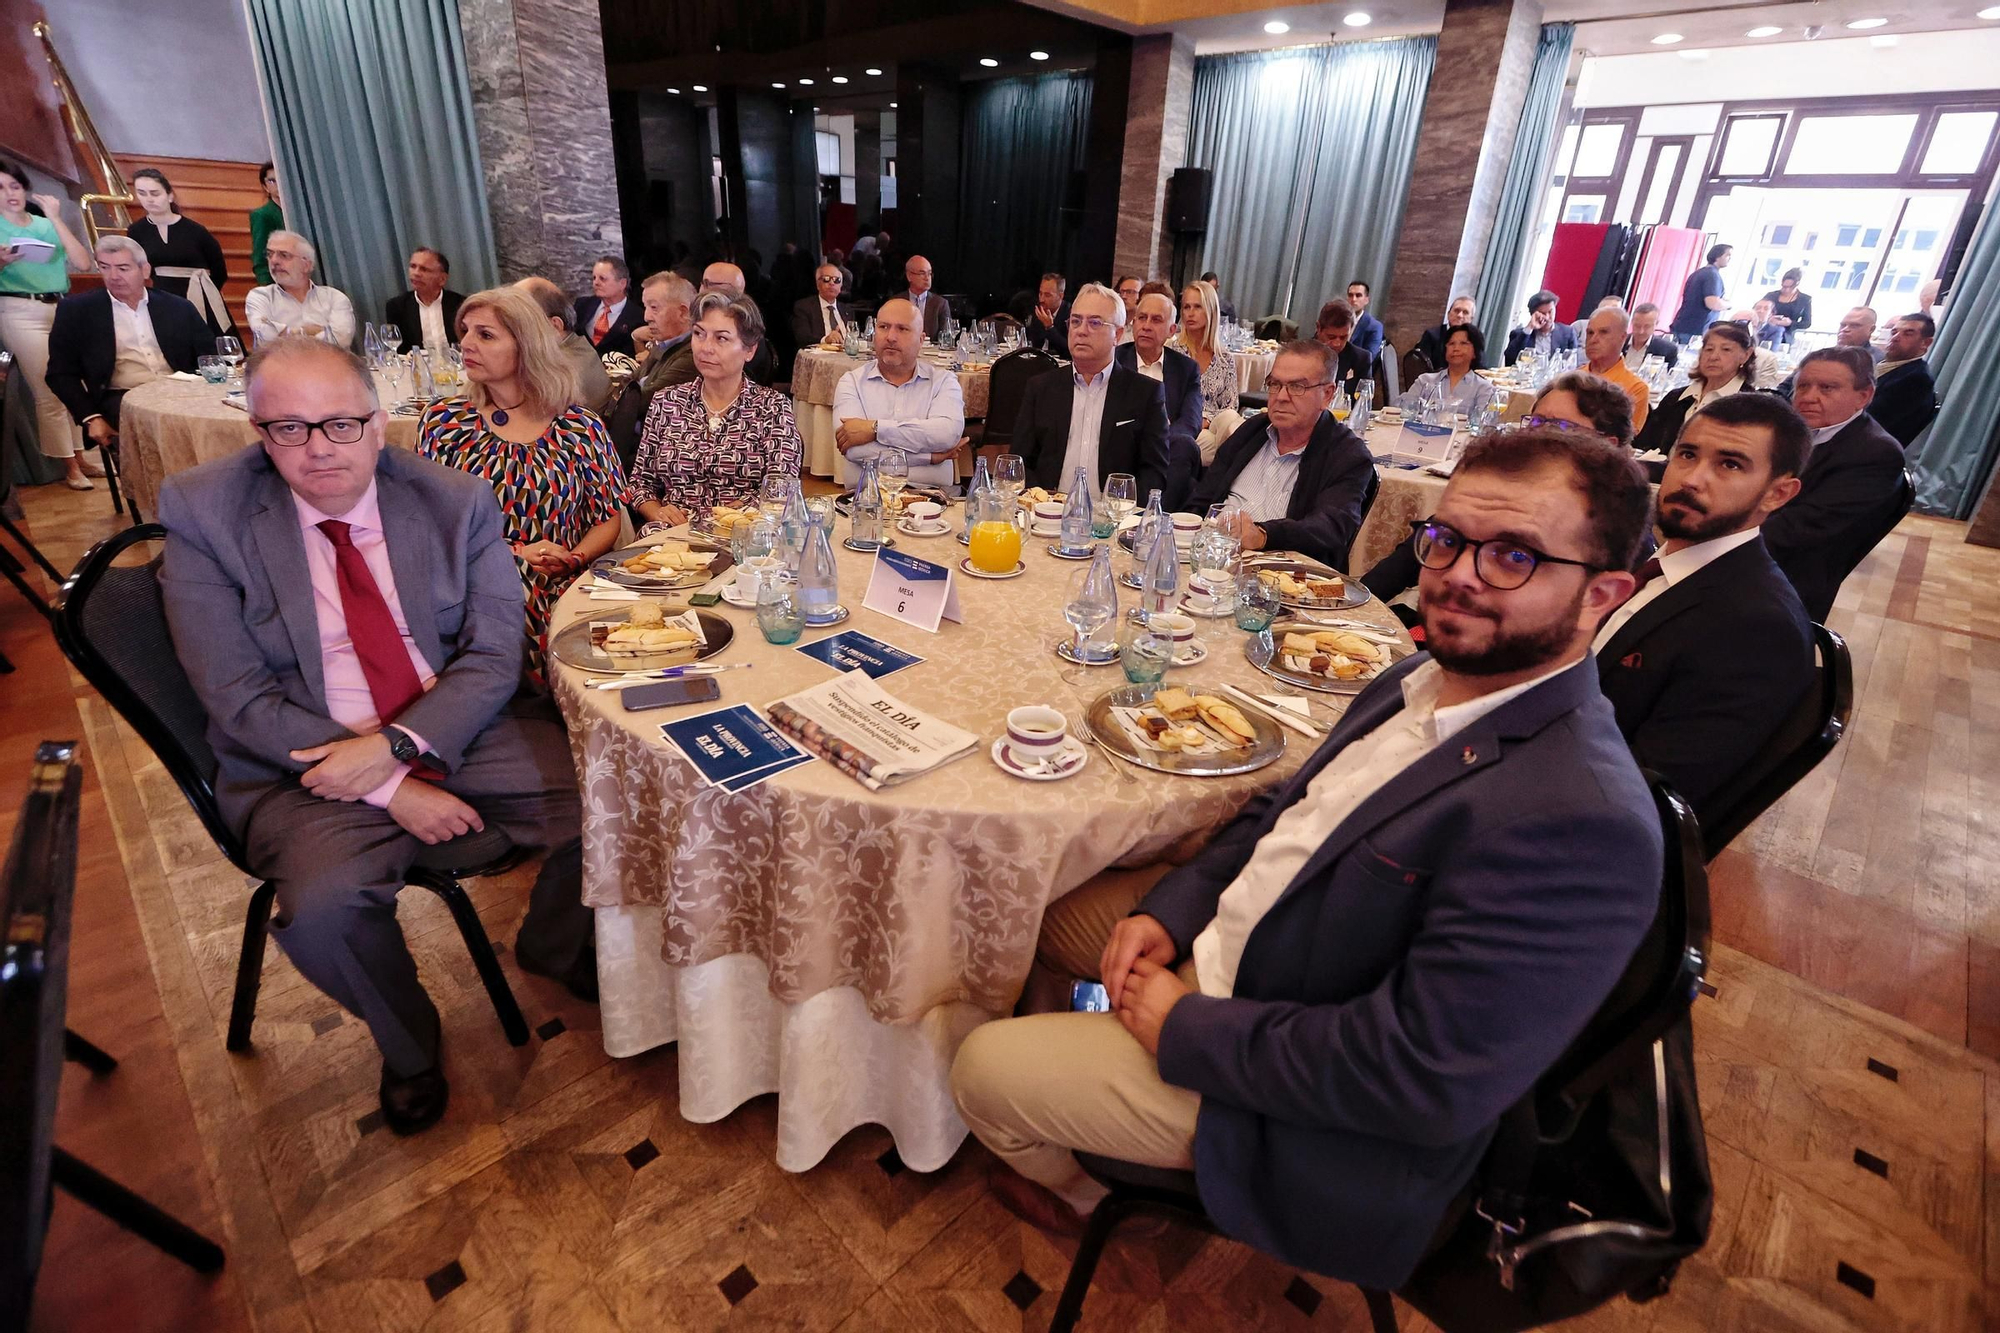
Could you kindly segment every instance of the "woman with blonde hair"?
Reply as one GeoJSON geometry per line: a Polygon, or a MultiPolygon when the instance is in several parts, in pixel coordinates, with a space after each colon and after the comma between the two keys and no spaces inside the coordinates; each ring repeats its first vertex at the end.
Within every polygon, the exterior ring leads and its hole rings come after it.
{"type": "Polygon", "coordinates": [[[417,452],[428,459],[480,476],[495,488],[505,530],[522,569],[527,605],[527,633],[539,663],[553,605],[582,569],[616,544],[626,492],[622,471],[604,425],[593,412],[576,404],[577,376],[535,298],[512,286],[477,293],[464,301],[458,319],[467,397],[432,404],[419,422],[417,452]]]}
{"type": "Polygon", "coordinates": [[[1168,344],[1192,357],[1198,366],[1204,405],[1204,428],[1197,441],[1204,466],[1213,461],[1217,448],[1243,421],[1238,409],[1238,377],[1233,355],[1220,345],[1220,298],[1213,284],[1200,280],[1186,284],[1181,297],[1181,332],[1168,344]]]}

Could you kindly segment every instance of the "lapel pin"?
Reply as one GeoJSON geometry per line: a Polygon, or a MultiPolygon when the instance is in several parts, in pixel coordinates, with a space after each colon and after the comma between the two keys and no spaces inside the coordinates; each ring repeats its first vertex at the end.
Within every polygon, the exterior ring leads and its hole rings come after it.
{"type": "Polygon", "coordinates": [[[1465,747],[1462,751],[1462,763],[1466,765],[1471,765],[1477,762],[1477,755],[1475,751],[1472,747],[1465,747]]]}

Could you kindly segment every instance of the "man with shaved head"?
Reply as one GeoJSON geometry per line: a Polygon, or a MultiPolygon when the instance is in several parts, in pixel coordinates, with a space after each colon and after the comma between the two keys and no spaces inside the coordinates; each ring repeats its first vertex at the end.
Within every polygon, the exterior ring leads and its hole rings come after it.
{"type": "MultiPolygon", "coordinates": [[[[746,296],[746,278],[742,269],[733,262],[719,261],[709,265],[703,270],[699,294],[718,292],[737,297],[746,296]]],[[[777,377],[778,361],[771,337],[765,337],[759,340],[759,345],[744,372],[753,382],[766,386],[773,384],[777,377]]]]}
{"type": "Polygon", "coordinates": [[[834,400],[835,438],[840,451],[839,480],[850,487],[858,482],[862,463],[894,451],[907,460],[909,480],[950,487],[956,480],[953,458],[963,437],[965,420],[962,390],[956,374],[922,359],[917,309],[905,298],[890,298],[875,314],[874,360],[848,371],[836,385],[834,400]]]}
{"type": "Polygon", "coordinates": [[[1587,323],[1584,335],[1584,348],[1590,373],[1600,376],[1621,388],[1632,401],[1634,432],[1643,425],[1649,410],[1650,390],[1625,364],[1623,354],[1630,328],[1630,319],[1622,305],[1601,305],[1587,323]]]}
{"type": "Polygon", "coordinates": [[[948,304],[943,298],[932,293],[933,270],[929,260],[921,255],[912,255],[903,267],[908,289],[896,295],[911,302],[918,312],[920,329],[925,337],[935,341],[944,322],[949,316],[948,304]]]}

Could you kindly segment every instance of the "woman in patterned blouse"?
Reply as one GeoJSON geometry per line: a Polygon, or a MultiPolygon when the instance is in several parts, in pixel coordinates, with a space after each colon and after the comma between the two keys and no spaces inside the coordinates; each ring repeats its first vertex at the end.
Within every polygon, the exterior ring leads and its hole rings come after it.
{"type": "Polygon", "coordinates": [[[1204,406],[1203,429],[1197,440],[1203,465],[1211,464],[1220,445],[1243,421],[1238,411],[1238,379],[1233,354],[1220,345],[1220,299],[1213,284],[1199,280],[1184,287],[1181,302],[1181,332],[1171,344],[1194,359],[1199,369],[1204,406]]]}
{"type": "Polygon", "coordinates": [[[625,492],[620,466],[603,424],[593,412],[575,404],[576,375],[535,299],[515,287],[480,292],[463,302],[458,320],[468,398],[433,403],[419,422],[418,454],[486,479],[496,491],[505,530],[522,569],[527,608],[526,631],[540,662],[553,604],[584,567],[616,544],[625,492]]]}
{"type": "Polygon", "coordinates": [[[633,466],[632,487],[639,512],[648,520],[646,532],[684,524],[715,506],[754,503],[766,474],[797,477],[804,454],[790,399],[779,391],[747,381],[743,372],[765,335],[759,310],[746,297],[708,291],[692,307],[691,347],[699,378],[656,394],[648,411],[633,466]]]}

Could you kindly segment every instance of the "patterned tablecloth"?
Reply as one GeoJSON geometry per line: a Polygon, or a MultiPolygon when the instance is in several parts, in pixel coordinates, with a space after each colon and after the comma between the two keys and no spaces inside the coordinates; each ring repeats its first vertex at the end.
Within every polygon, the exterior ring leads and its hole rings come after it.
{"type": "Polygon", "coordinates": [[[1263,393],[1265,381],[1275,361],[1275,344],[1267,348],[1260,345],[1232,354],[1237,375],[1239,393],[1263,393]]]}
{"type": "MultiPolygon", "coordinates": [[[[1112,863],[1143,864],[1223,823],[1253,794],[1294,771],[1309,745],[1290,731],[1282,759],[1255,774],[1206,780],[1129,769],[1097,751],[1074,778],[1035,783],[1005,775],[986,753],[1013,706],[1049,702],[1077,721],[1088,701],[1123,680],[1117,667],[1072,669],[1053,655],[1068,582],[1078,568],[1030,540],[1024,575],[1006,582],[954,577],[965,618],[931,635],[859,607],[872,559],[836,548],[849,629],[858,629],[928,659],[885,680],[893,695],[982,737],[978,751],[902,786],[874,793],[822,762],[808,763],[738,795],[699,785],[692,768],[659,738],[658,723],[681,712],[627,713],[617,692],[583,689],[590,674],[556,665],[551,678],[568,723],[584,799],[586,901],[595,908],[605,1049],[621,1057],[678,1040],[680,1107],[687,1119],[707,1123],[766,1091],[779,1093],[778,1163],[804,1171],[855,1125],[874,1121],[891,1129],[903,1160],[921,1171],[941,1167],[966,1134],[949,1096],[947,1074],[958,1043],[977,1024],[1010,1012],[1028,973],[1044,905],[1112,863]]],[[[751,612],[719,605],[737,633],[720,660],[751,662],[755,669],[721,675],[721,703],[759,706],[829,678],[830,668],[792,648],[765,644],[751,612]]],[[[1227,620],[1201,620],[1207,661],[1169,673],[1169,682],[1273,686],[1243,658],[1244,635],[1227,620]]],[[[902,549],[945,563],[962,557],[955,537],[903,538],[902,549]]],[[[556,629],[599,608],[579,583],[556,608],[556,629]]],[[[1314,715],[1326,720],[1345,706],[1344,696],[1314,695],[1314,715]]],[[[1373,602],[1360,613],[1388,627],[1395,619],[1373,602]]]]}
{"type": "MultiPolygon", "coordinates": [[[[839,451],[834,440],[835,423],[832,412],[835,389],[841,377],[866,361],[830,350],[806,349],[799,354],[794,366],[792,382],[795,416],[805,447],[806,467],[811,476],[836,477],[839,451]]],[[[958,373],[968,421],[983,419],[988,411],[990,379],[988,366],[964,369],[958,373]]]]}
{"type": "MultiPolygon", "coordinates": [[[[175,473],[235,452],[258,438],[243,410],[224,403],[225,389],[220,385],[170,378],[143,385],[129,392],[121,405],[119,452],[122,484],[146,517],[156,516],[158,493],[165,479],[175,473]]],[[[406,448],[415,447],[417,417],[390,415],[387,432],[389,442],[406,448]]]]}

